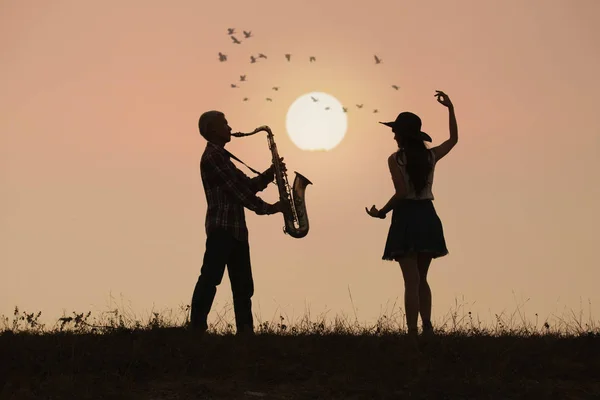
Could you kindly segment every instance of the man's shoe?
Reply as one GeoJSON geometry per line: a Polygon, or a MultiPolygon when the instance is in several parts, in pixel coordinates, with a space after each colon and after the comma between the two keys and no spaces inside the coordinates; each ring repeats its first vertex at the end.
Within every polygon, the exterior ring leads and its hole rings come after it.
{"type": "Polygon", "coordinates": [[[422,327],[423,334],[432,335],[434,334],[434,330],[432,325],[431,324],[431,323],[428,324],[424,323],[422,327]]]}
{"type": "Polygon", "coordinates": [[[239,330],[236,332],[236,336],[245,337],[251,337],[255,336],[255,332],[252,330],[239,330]]]}
{"type": "Polygon", "coordinates": [[[187,330],[194,333],[196,335],[203,336],[207,331],[207,326],[197,325],[192,325],[191,323],[187,325],[187,330]]]}
{"type": "Polygon", "coordinates": [[[237,329],[236,336],[253,336],[255,335],[253,326],[249,324],[247,325],[238,326],[237,329]]]}
{"type": "Polygon", "coordinates": [[[423,321],[422,332],[423,337],[428,338],[428,339],[433,337],[434,335],[434,330],[432,325],[430,321],[425,321],[424,323],[423,321]]]}

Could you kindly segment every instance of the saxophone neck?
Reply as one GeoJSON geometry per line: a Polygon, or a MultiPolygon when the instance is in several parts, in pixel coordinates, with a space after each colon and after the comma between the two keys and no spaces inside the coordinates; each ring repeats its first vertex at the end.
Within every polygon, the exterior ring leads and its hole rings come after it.
{"type": "Polygon", "coordinates": [[[241,137],[253,135],[261,131],[265,131],[269,133],[268,134],[272,135],[272,133],[270,127],[266,125],[264,125],[257,128],[251,132],[246,133],[242,132],[233,132],[230,134],[234,137],[241,137]]]}
{"type": "Polygon", "coordinates": [[[256,132],[261,131],[265,131],[270,134],[272,134],[270,127],[266,125],[264,125],[259,127],[255,130],[256,132]]]}

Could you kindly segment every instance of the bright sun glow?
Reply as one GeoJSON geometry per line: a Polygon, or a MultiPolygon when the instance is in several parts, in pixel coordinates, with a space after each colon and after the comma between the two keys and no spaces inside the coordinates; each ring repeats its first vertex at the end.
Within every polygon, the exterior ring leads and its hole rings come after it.
{"type": "Polygon", "coordinates": [[[334,97],[326,93],[320,92],[312,92],[301,96],[296,99],[289,108],[286,117],[286,129],[293,143],[299,148],[303,150],[328,150],[332,149],[339,144],[345,135],[347,128],[347,116],[343,109],[342,104],[334,97]]]}

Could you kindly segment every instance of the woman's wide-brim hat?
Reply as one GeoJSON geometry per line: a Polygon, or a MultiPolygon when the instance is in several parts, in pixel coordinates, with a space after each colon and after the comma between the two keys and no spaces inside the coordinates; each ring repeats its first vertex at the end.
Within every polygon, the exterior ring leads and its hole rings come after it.
{"type": "Polygon", "coordinates": [[[426,133],[421,130],[422,123],[420,117],[413,113],[409,112],[401,112],[397,117],[395,121],[389,122],[378,122],[389,127],[395,130],[399,133],[403,135],[412,136],[417,137],[423,140],[428,142],[432,142],[432,138],[426,133]]]}

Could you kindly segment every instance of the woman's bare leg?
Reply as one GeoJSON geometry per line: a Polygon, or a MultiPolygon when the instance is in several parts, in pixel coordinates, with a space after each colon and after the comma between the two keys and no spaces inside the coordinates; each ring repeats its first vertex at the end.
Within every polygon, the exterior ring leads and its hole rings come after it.
{"type": "Polygon", "coordinates": [[[418,269],[419,273],[419,310],[423,325],[423,330],[431,329],[431,321],[432,299],[431,290],[427,280],[427,273],[432,259],[431,255],[424,253],[420,253],[417,258],[418,269]]]}
{"type": "Polygon", "coordinates": [[[402,257],[398,260],[403,274],[405,289],[404,297],[406,317],[409,333],[417,333],[417,323],[419,311],[419,285],[420,281],[418,268],[417,255],[415,254],[402,257]]]}

